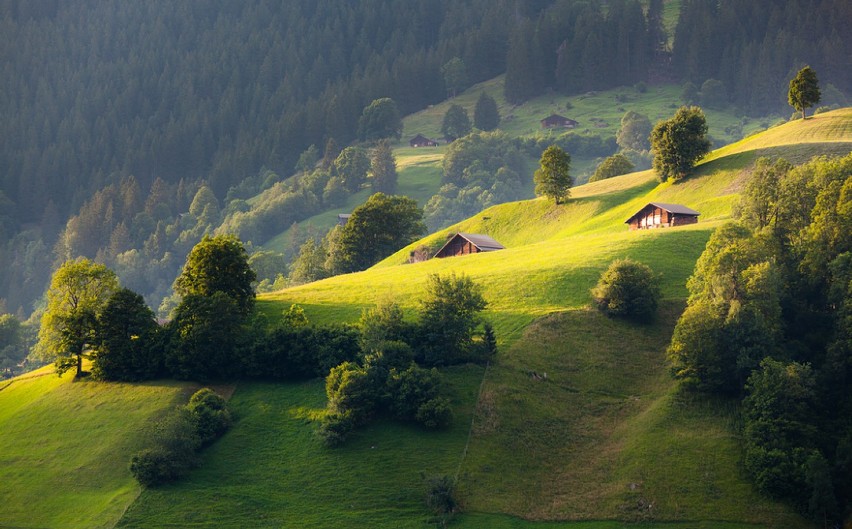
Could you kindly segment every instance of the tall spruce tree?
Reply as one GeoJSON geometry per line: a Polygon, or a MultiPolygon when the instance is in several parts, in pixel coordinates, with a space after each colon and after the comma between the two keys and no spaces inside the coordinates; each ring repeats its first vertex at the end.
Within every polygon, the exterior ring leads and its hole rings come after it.
{"type": "Polygon", "coordinates": [[[479,129],[485,131],[489,131],[498,127],[500,122],[500,116],[496,101],[491,96],[484,92],[482,92],[477,100],[474,110],[474,126],[479,129]]]}

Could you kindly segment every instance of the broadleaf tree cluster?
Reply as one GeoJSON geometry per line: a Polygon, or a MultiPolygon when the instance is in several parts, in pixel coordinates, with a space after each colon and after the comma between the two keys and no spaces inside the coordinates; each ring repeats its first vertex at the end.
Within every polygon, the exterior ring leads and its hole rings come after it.
{"type": "Polygon", "coordinates": [[[852,505],[852,481],[848,472],[852,437],[852,316],[852,155],[834,159],[818,158],[796,168],[782,160],[759,159],[745,188],[738,212],[739,221],[715,230],[688,283],[690,294],[687,307],[677,324],[668,353],[675,376],[694,389],[742,397],[744,417],[743,439],[745,467],[761,491],[785,500],[822,523],[843,520],[852,505]]]}

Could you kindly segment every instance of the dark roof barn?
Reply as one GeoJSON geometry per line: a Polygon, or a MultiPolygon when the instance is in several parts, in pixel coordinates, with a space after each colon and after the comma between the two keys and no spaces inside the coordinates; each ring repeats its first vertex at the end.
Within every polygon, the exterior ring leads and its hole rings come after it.
{"type": "Polygon", "coordinates": [[[545,118],[540,121],[542,128],[553,128],[557,127],[570,128],[575,128],[578,124],[578,122],[569,118],[556,114],[552,114],[545,118]]]}
{"type": "Polygon", "coordinates": [[[459,232],[452,236],[440,250],[435,254],[434,258],[440,258],[456,256],[500,250],[505,248],[504,246],[489,236],[480,234],[469,234],[459,232]]]}
{"type": "Polygon", "coordinates": [[[697,223],[700,213],[686,206],[675,204],[651,202],[638,211],[624,222],[630,225],[630,230],[678,226],[697,223]]]}
{"type": "Polygon", "coordinates": [[[409,143],[411,147],[423,147],[427,146],[431,147],[438,146],[438,142],[434,140],[427,138],[420,134],[418,134],[410,140],[409,143]]]}

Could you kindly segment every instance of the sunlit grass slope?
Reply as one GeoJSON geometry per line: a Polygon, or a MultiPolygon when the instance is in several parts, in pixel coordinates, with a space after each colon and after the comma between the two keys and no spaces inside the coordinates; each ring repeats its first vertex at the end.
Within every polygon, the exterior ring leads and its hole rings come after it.
{"type": "Polygon", "coordinates": [[[324,381],[318,380],[300,384],[244,384],[239,387],[231,401],[238,421],[231,431],[205,453],[202,466],[187,479],[175,485],[145,491],[122,520],[118,527],[135,528],[167,527],[252,528],[336,528],[363,527],[392,529],[429,527],[424,506],[425,476],[455,474],[465,445],[483,368],[465,365],[445,371],[448,389],[454,405],[455,424],[446,432],[428,432],[415,425],[392,423],[374,424],[360,431],[342,448],[326,449],[315,436],[316,421],[325,405],[324,381]]]}
{"type": "Polygon", "coordinates": [[[137,436],[147,422],[169,408],[186,395],[185,384],[152,382],[144,384],[109,384],[90,381],[74,381],[72,376],[56,377],[51,366],[5,383],[0,391],[0,527],[29,528],[83,528],[112,527],[141,490],[128,470],[129,457],[139,448],[137,436]]]}

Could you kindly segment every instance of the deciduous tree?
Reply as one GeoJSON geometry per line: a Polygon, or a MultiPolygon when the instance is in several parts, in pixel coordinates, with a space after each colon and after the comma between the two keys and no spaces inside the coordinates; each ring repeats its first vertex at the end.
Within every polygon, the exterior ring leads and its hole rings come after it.
{"type": "Polygon", "coordinates": [[[82,376],[82,358],[91,348],[95,341],[96,320],[112,295],[118,288],[118,281],[115,273],[101,264],[94,263],[83,257],[63,264],[54,274],[47,292],[47,307],[42,317],[37,348],[38,354],[44,358],[54,358],[57,374],[61,375],[69,369],[76,367],[76,376],[82,376]]]}
{"type": "Polygon", "coordinates": [[[403,126],[399,110],[395,101],[390,98],[381,98],[372,101],[368,106],[364,108],[358,124],[358,137],[362,140],[367,141],[393,137],[398,139],[401,135],[403,126]]]}
{"type": "Polygon", "coordinates": [[[249,265],[247,252],[239,239],[231,235],[206,236],[191,250],[180,276],[175,280],[174,287],[176,293],[185,297],[190,295],[211,296],[217,292],[222,292],[233,300],[244,315],[250,313],[256,297],[251,283],[256,279],[256,275],[249,265]]]}
{"type": "Polygon", "coordinates": [[[788,93],[788,100],[789,104],[802,113],[802,119],[806,118],[806,109],[820,102],[821,94],[817,77],[815,72],[810,66],[806,66],[797,73],[796,77],[790,81],[788,93]]]}
{"type": "Polygon", "coordinates": [[[97,335],[93,367],[93,375],[103,380],[126,381],[134,381],[146,379],[155,376],[163,360],[151,346],[151,335],[157,328],[153,311],[146,305],[142,296],[126,288],[122,288],[115,292],[108,300],[97,321],[97,335]]]}
{"type": "Polygon", "coordinates": [[[654,153],[653,166],[660,181],[677,180],[684,178],[691,173],[696,162],[710,151],[711,143],[706,136],[708,129],[703,111],[698,107],[681,107],[671,119],[659,122],[651,132],[651,146],[654,153]]]}
{"type": "Polygon", "coordinates": [[[540,168],[534,172],[535,191],[536,195],[554,199],[557,204],[570,197],[570,189],[573,183],[573,178],[569,175],[571,158],[567,153],[557,146],[551,145],[542,153],[540,161],[540,168]]]}
{"type": "Polygon", "coordinates": [[[450,142],[470,133],[471,129],[471,123],[467,111],[459,105],[453,103],[447,111],[444,116],[442,124],[441,131],[450,142]]]}

